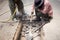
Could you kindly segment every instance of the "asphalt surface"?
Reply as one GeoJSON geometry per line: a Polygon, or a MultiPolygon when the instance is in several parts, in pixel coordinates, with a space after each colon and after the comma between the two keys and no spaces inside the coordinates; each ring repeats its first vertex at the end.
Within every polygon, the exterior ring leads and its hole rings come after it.
{"type": "MultiPolygon", "coordinates": [[[[60,0],[49,0],[52,6],[53,10],[53,20],[49,23],[44,26],[45,38],[45,40],[60,40],[60,0]]],[[[0,22],[0,35],[0,40],[12,40],[13,37],[17,27],[18,22],[16,23],[2,23],[0,22]]],[[[8,3],[8,1],[7,0],[5,1],[0,1],[0,14],[5,13],[6,12],[6,14],[2,15],[1,17],[0,15],[0,20],[1,22],[1,20],[4,21],[5,21],[10,18],[10,11],[9,11],[8,10],[9,10],[8,3]],[[5,11],[8,11],[8,12],[7,12],[5,11]],[[6,15],[7,15],[7,16],[6,17],[6,15]]],[[[26,13],[29,13],[30,14],[32,6],[30,5],[26,6],[25,5],[25,9],[26,13]]],[[[29,4],[33,2],[32,0],[25,0],[27,1],[23,0],[24,5],[27,4],[29,4]]]]}

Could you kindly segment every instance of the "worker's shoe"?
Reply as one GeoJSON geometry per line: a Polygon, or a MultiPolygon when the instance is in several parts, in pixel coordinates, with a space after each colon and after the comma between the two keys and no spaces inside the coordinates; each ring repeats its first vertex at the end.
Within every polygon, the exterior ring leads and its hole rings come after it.
{"type": "Polygon", "coordinates": [[[16,17],[16,15],[13,16],[12,14],[12,20],[13,22],[16,17]]]}

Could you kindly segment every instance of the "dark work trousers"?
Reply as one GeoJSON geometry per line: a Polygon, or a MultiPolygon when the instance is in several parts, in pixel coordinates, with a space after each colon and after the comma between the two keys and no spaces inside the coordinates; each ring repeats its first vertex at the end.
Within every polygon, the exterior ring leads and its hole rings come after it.
{"type": "MultiPolygon", "coordinates": [[[[13,15],[14,13],[13,20],[16,16],[16,14],[14,14],[15,8],[16,10],[16,6],[17,4],[18,12],[19,10],[21,17],[24,12],[24,8],[22,0],[9,0],[9,6],[11,11],[11,15],[13,15]],[[16,4],[16,5],[15,6],[15,4],[16,4]]],[[[16,13],[16,12],[15,11],[15,13],[16,13]]]]}

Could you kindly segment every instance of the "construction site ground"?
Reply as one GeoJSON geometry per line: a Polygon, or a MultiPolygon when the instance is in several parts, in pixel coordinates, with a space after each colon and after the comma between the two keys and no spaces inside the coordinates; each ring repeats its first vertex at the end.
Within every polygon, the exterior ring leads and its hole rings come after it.
{"type": "MultiPolygon", "coordinates": [[[[9,16],[11,16],[9,7],[8,0],[1,0],[0,3],[0,40],[12,40],[16,31],[17,27],[19,22],[16,22],[16,20],[14,21],[8,19],[11,17],[9,16]],[[9,20],[9,22],[7,21],[9,20]]],[[[53,20],[49,23],[44,26],[45,38],[45,40],[60,40],[60,0],[49,0],[52,6],[53,10],[53,20]]],[[[31,12],[32,7],[33,3],[33,1],[31,0],[25,0],[27,1],[23,0],[25,12],[30,14],[31,12]]]]}

